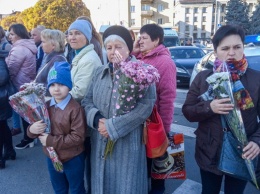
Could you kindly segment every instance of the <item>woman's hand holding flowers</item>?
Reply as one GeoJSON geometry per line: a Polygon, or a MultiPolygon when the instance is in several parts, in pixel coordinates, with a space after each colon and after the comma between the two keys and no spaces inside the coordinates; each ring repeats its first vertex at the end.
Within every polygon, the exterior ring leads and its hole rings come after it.
{"type": "Polygon", "coordinates": [[[109,135],[105,126],[105,122],[106,120],[107,119],[103,118],[99,120],[98,129],[98,130],[100,134],[101,135],[106,138],[110,137],[109,136],[109,135]]]}
{"type": "Polygon", "coordinates": [[[234,105],[230,103],[231,99],[229,98],[224,98],[222,99],[214,99],[210,104],[210,106],[213,112],[219,114],[227,114],[230,112],[228,111],[232,111],[234,107],[234,105]]]}
{"type": "Polygon", "coordinates": [[[45,129],[47,128],[47,124],[42,121],[44,120],[39,120],[41,121],[38,121],[34,123],[30,126],[29,131],[34,134],[39,134],[37,135],[44,133],[45,129]]]}
{"type": "Polygon", "coordinates": [[[43,133],[39,136],[39,139],[43,146],[46,146],[46,142],[48,135],[49,134],[43,133]]]}
{"type": "Polygon", "coordinates": [[[252,160],[253,159],[257,156],[259,155],[260,151],[260,147],[254,142],[250,141],[247,145],[247,146],[244,147],[243,152],[244,152],[242,156],[244,159],[248,159],[252,160]]]}

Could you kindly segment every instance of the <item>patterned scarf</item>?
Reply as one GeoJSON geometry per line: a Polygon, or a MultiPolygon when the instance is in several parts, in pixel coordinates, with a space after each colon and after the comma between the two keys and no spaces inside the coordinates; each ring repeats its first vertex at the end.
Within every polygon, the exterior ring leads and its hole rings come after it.
{"type": "MultiPolygon", "coordinates": [[[[254,105],[249,93],[244,87],[241,81],[240,82],[240,77],[246,72],[248,65],[248,64],[246,59],[244,55],[243,58],[241,60],[237,61],[234,60],[225,62],[227,63],[228,72],[229,71],[230,72],[233,86],[233,94],[235,101],[236,99],[237,105],[238,107],[243,110],[254,107],[254,105]]],[[[222,63],[223,62],[217,59],[216,59],[214,63],[213,70],[215,72],[219,72],[223,71],[222,63]]]]}

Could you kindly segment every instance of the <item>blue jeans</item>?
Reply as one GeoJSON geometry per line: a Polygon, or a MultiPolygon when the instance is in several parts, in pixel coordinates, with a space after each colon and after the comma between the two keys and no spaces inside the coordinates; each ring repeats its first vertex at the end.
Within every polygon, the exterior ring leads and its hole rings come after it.
{"type": "Polygon", "coordinates": [[[224,193],[227,194],[243,194],[244,191],[247,183],[247,181],[239,179],[226,175],[217,175],[213,173],[200,169],[201,178],[202,184],[202,194],[219,194],[219,193],[221,189],[221,185],[223,177],[225,177],[224,184],[224,193]]]}
{"type": "Polygon", "coordinates": [[[13,110],[12,118],[13,128],[21,128],[20,121],[20,117],[18,113],[17,113],[13,110]]]}
{"type": "Polygon", "coordinates": [[[48,168],[52,185],[54,190],[56,194],[69,194],[67,193],[74,194],[85,194],[84,181],[84,168],[85,156],[84,152],[77,156],[76,156],[68,161],[63,163],[63,167],[64,171],[63,173],[57,172],[54,168],[54,167],[50,158],[47,158],[47,160],[48,168]]]}

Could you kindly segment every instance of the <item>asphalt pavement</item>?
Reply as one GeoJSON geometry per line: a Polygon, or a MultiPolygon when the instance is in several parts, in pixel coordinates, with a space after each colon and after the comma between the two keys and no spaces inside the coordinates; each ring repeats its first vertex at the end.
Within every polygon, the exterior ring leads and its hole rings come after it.
{"type": "MultiPolygon", "coordinates": [[[[21,150],[16,150],[17,155],[16,160],[10,160],[6,161],[6,168],[0,170],[0,194],[52,194],[53,192],[51,184],[49,178],[46,161],[46,157],[43,152],[41,143],[39,141],[33,148],[29,148],[21,150]]],[[[13,137],[13,143],[14,145],[18,144],[23,137],[23,134],[20,134],[13,137]]]]}

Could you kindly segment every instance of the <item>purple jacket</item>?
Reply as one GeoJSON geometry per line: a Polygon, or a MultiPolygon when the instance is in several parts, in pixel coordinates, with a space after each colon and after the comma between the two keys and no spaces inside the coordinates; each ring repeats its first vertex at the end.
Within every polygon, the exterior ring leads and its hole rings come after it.
{"type": "Polygon", "coordinates": [[[30,82],[34,80],[36,75],[36,60],[37,48],[33,40],[31,39],[20,39],[22,40],[17,40],[12,46],[12,48],[9,53],[8,57],[6,57],[6,61],[9,71],[10,77],[13,82],[14,85],[19,89],[22,84],[30,82]]]}
{"type": "Polygon", "coordinates": [[[173,104],[176,97],[176,68],[175,64],[171,58],[171,56],[169,50],[162,45],[159,45],[154,49],[144,56],[140,53],[133,53],[136,57],[138,59],[143,61],[147,64],[154,65],[152,66],[156,67],[160,75],[160,77],[159,82],[156,83],[156,87],[157,99],[156,103],[158,110],[159,113],[162,119],[166,132],[170,132],[170,126],[172,122],[173,118],[174,108],[174,104],[173,104]]]}

